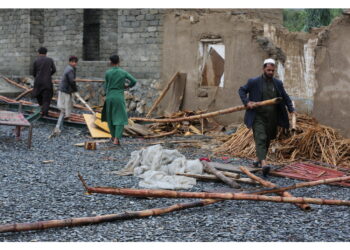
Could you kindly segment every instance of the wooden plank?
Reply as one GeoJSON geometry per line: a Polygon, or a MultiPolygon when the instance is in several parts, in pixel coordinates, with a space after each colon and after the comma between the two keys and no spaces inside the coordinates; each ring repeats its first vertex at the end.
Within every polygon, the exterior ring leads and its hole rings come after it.
{"type": "Polygon", "coordinates": [[[95,119],[94,122],[94,123],[98,128],[98,129],[102,130],[107,133],[110,133],[109,126],[108,128],[108,124],[107,122],[103,122],[99,119],[95,119]]]}
{"type": "Polygon", "coordinates": [[[129,125],[129,129],[139,134],[139,135],[144,136],[150,135],[153,133],[151,132],[144,126],[136,123],[132,123],[132,125],[129,125]]]}
{"type": "Polygon", "coordinates": [[[111,138],[111,135],[108,133],[100,129],[95,126],[95,120],[94,115],[88,114],[83,114],[85,121],[87,125],[92,138],[111,138]]]}
{"type": "Polygon", "coordinates": [[[179,73],[177,78],[175,79],[174,83],[170,88],[168,92],[165,96],[160,106],[162,108],[164,104],[164,115],[166,116],[170,116],[176,112],[180,110],[182,103],[184,95],[186,85],[187,75],[186,73],[179,73]]]}
{"type": "MultiPolygon", "coordinates": [[[[209,165],[217,169],[217,170],[226,171],[237,173],[242,173],[241,169],[240,168],[241,165],[226,164],[222,163],[214,162],[208,162],[209,165]]],[[[259,168],[256,168],[245,166],[250,172],[256,172],[262,169],[259,168]]]]}
{"type": "Polygon", "coordinates": [[[165,88],[162,91],[160,95],[156,100],[148,112],[146,116],[146,118],[150,116],[150,115],[164,97],[168,91],[170,87],[173,83],[174,81],[177,77],[179,73],[180,72],[176,72],[171,79],[167,84],[165,88]]]}

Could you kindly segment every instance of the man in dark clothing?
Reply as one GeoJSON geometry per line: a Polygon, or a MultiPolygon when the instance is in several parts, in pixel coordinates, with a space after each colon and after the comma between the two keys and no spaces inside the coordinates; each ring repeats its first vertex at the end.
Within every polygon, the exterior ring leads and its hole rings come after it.
{"type": "Polygon", "coordinates": [[[63,73],[59,88],[57,106],[60,110],[64,113],[65,119],[68,119],[71,113],[72,108],[73,104],[73,93],[78,91],[75,79],[76,77],[76,67],[78,62],[78,58],[75,56],[70,56],[69,59],[69,63],[66,67],[63,73]]]}
{"type": "Polygon", "coordinates": [[[41,115],[48,115],[49,108],[53,94],[53,87],[52,80],[51,76],[56,72],[56,68],[53,59],[46,56],[47,52],[47,48],[41,47],[38,51],[38,58],[34,61],[33,66],[34,86],[32,94],[32,97],[37,99],[38,102],[41,107],[41,115]]]}
{"type": "Polygon", "coordinates": [[[266,162],[266,155],[267,155],[271,140],[276,139],[277,125],[289,129],[289,121],[286,106],[291,114],[295,111],[289,96],[286,92],[281,81],[273,77],[275,70],[275,60],[271,59],[265,59],[263,66],[263,75],[255,78],[249,79],[246,85],[240,87],[239,92],[240,97],[244,105],[248,107],[247,111],[246,111],[244,120],[247,127],[252,128],[256,147],[256,152],[257,160],[253,165],[262,167],[264,176],[265,176],[269,173],[270,169],[266,162]],[[258,102],[274,98],[281,97],[283,98],[282,102],[276,105],[272,105],[255,108],[255,102],[258,102]]]}

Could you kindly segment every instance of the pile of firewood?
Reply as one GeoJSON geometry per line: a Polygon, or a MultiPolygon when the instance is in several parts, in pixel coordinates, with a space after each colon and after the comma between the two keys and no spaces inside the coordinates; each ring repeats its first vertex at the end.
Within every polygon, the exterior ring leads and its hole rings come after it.
{"type": "MultiPolygon", "coordinates": [[[[313,118],[309,116],[301,114],[297,114],[297,125],[296,130],[292,132],[279,129],[276,140],[271,143],[267,160],[279,163],[288,163],[300,160],[312,160],[324,162],[328,164],[350,168],[350,139],[344,139],[335,129],[320,124],[313,118]]],[[[227,138],[223,145],[215,149],[216,154],[226,154],[233,155],[237,157],[251,158],[255,158],[255,146],[252,131],[248,129],[242,124],[233,135],[227,138]]]]}

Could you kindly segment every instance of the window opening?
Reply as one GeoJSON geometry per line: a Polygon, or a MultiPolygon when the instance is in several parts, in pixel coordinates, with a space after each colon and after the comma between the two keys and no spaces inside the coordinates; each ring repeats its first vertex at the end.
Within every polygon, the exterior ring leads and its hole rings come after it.
{"type": "Polygon", "coordinates": [[[87,61],[96,61],[100,60],[100,10],[92,9],[88,9],[84,10],[84,17],[83,40],[83,59],[87,61]]]}
{"type": "Polygon", "coordinates": [[[201,69],[201,86],[215,86],[224,87],[224,75],[225,53],[225,45],[223,44],[221,39],[202,39],[200,42],[200,50],[202,58],[201,69]]]}

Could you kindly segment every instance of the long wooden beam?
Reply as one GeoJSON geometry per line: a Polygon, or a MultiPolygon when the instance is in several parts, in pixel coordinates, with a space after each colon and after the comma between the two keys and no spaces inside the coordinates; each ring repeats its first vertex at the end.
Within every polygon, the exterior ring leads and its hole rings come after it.
{"type": "MultiPolygon", "coordinates": [[[[145,118],[139,117],[134,117],[130,118],[131,120],[138,121],[150,122],[159,123],[165,123],[180,122],[185,121],[202,119],[211,117],[219,115],[226,114],[247,109],[247,107],[243,105],[239,106],[238,106],[225,109],[213,112],[202,114],[185,117],[176,118],[162,119],[145,118]]],[[[269,105],[273,105],[278,103],[283,99],[281,98],[276,98],[272,99],[256,103],[255,107],[257,107],[269,105]]]]}
{"type": "Polygon", "coordinates": [[[85,184],[82,178],[79,174],[79,177],[83,183],[83,184],[88,193],[100,193],[107,194],[128,196],[137,197],[146,197],[169,198],[194,198],[207,199],[230,200],[248,200],[261,201],[283,203],[308,203],[322,205],[350,206],[350,200],[339,200],[327,199],[304,197],[293,197],[271,196],[241,193],[229,193],[231,192],[223,193],[195,192],[184,192],[168,190],[150,189],[142,189],[122,188],[100,187],[90,187],[85,184]]]}

